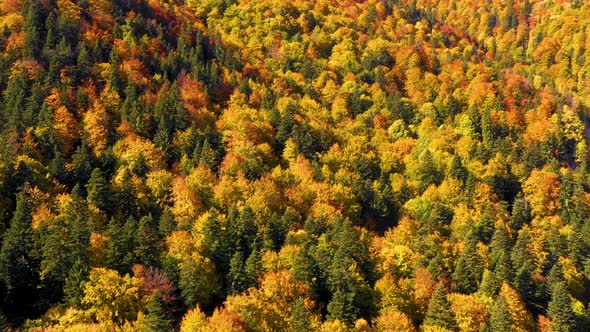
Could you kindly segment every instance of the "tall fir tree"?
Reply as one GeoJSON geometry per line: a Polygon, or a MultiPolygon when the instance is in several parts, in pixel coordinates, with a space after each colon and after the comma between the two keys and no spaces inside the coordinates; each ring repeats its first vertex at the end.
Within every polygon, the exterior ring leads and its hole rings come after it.
{"type": "Polygon", "coordinates": [[[513,331],[512,327],[511,316],[507,303],[503,296],[498,296],[491,310],[490,315],[490,331],[504,331],[508,332],[513,331]]]}
{"type": "Polygon", "coordinates": [[[547,312],[551,321],[550,327],[552,331],[559,332],[569,332],[575,330],[575,315],[572,308],[572,303],[568,293],[567,287],[565,282],[558,282],[552,286],[551,299],[548,305],[547,312]]]}
{"type": "Polygon", "coordinates": [[[169,332],[174,331],[173,324],[173,319],[165,304],[159,291],[155,291],[151,296],[146,306],[147,315],[146,313],[144,326],[141,332],[169,332]]]}
{"type": "Polygon", "coordinates": [[[430,326],[443,328],[449,330],[454,330],[457,328],[454,314],[453,313],[450,308],[450,304],[447,298],[447,293],[443,285],[439,284],[429,302],[428,309],[423,324],[425,326],[430,326]]]}
{"type": "Polygon", "coordinates": [[[477,250],[477,244],[478,242],[476,236],[470,232],[466,237],[462,253],[458,261],[454,272],[452,276],[453,286],[453,291],[468,293],[472,293],[478,290],[479,285],[483,272],[483,262],[477,250]]]}
{"type": "Polygon", "coordinates": [[[104,211],[109,211],[112,206],[110,189],[108,183],[105,178],[103,173],[100,168],[95,168],[92,172],[90,178],[86,187],[87,189],[87,199],[88,203],[104,211]]]}
{"type": "Polygon", "coordinates": [[[9,227],[4,234],[0,254],[0,277],[6,288],[4,295],[5,314],[14,322],[19,322],[23,319],[23,315],[36,315],[37,309],[39,277],[38,272],[39,263],[34,254],[35,248],[31,213],[32,209],[28,192],[28,183],[17,196],[16,209],[9,227]]]}

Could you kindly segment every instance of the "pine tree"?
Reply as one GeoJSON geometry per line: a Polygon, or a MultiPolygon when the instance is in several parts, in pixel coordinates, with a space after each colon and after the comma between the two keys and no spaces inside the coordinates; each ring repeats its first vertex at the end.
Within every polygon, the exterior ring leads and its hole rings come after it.
{"type": "Polygon", "coordinates": [[[243,256],[241,252],[239,251],[235,253],[230,261],[230,269],[228,275],[228,291],[230,295],[244,293],[242,292],[246,291],[249,285],[248,275],[246,274],[243,256]]]}
{"type": "Polygon", "coordinates": [[[172,233],[172,232],[176,227],[176,223],[174,219],[174,215],[172,213],[169,209],[165,209],[160,217],[159,223],[159,227],[158,227],[160,235],[161,238],[165,238],[172,233]]]}
{"type": "Polygon", "coordinates": [[[503,296],[498,296],[494,304],[490,313],[490,325],[491,331],[503,331],[508,332],[513,331],[510,312],[506,301],[503,296]]]}
{"type": "Polygon", "coordinates": [[[566,283],[564,282],[557,282],[556,284],[552,285],[551,300],[548,305],[548,314],[551,319],[551,330],[558,332],[567,332],[575,330],[575,315],[572,308],[572,303],[568,293],[566,283]]]}
{"type": "Polygon", "coordinates": [[[119,210],[120,215],[125,218],[137,215],[137,200],[134,187],[132,181],[132,176],[128,169],[125,169],[123,174],[121,187],[118,194],[119,210]]]}
{"type": "Polygon", "coordinates": [[[9,316],[16,317],[18,321],[25,314],[30,314],[35,312],[34,307],[38,297],[37,286],[39,282],[38,269],[38,262],[33,254],[34,248],[31,212],[31,204],[27,193],[28,185],[27,183],[24,188],[17,196],[16,209],[9,227],[4,234],[3,239],[2,246],[0,250],[0,277],[6,288],[4,303],[6,312],[9,316]]]}
{"type": "Polygon", "coordinates": [[[136,223],[133,217],[129,217],[125,224],[113,218],[112,218],[107,226],[106,235],[108,239],[105,251],[105,258],[108,267],[123,273],[129,272],[134,259],[134,238],[136,227],[136,223]]]}
{"type": "Polygon", "coordinates": [[[449,175],[454,178],[462,181],[466,181],[467,177],[467,171],[462,164],[460,157],[456,155],[455,155],[452,160],[451,165],[449,171],[449,175]]]}
{"type": "Polygon", "coordinates": [[[263,273],[262,258],[260,252],[256,247],[248,257],[246,261],[245,270],[246,276],[247,274],[248,287],[256,287],[258,282],[259,276],[263,273]]]}
{"type": "Polygon", "coordinates": [[[257,226],[255,222],[255,215],[250,207],[246,206],[242,210],[233,227],[236,233],[236,242],[237,250],[240,250],[245,256],[250,254],[253,248],[252,246],[256,239],[258,230],[257,226]]]}
{"type": "Polygon", "coordinates": [[[456,325],[455,318],[453,313],[450,309],[450,304],[447,298],[447,294],[444,287],[441,283],[435,291],[429,303],[428,310],[425,319],[423,323],[424,326],[435,326],[443,328],[450,330],[456,330],[456,325]]]}
{"type": "Polygon", "coordinates": [[[84,294],[84,285],[88,277],[89,272],[87,263],[80,259],[78,259],[71,268],[66,278],[64,288],[64,301],[67,305],[72,306],[80,306],[82,298],[84,294]]]}
{"type": "Polygon", "coordinates": [[[151,214],[142,218],[141,217],[135,236],[135,241],[136,245],[135,250],[135,254],[137,261],[145,266],[150,266],[152,267],[157,265],[159,254],[158,246],[159,238],[154,226],[154,222],[151,214]]]}
{"type": "Polygon", "coordinates": [[[173,320],[170,313],[167,309],[162,297],[158,291],[155,291],[151,296],[146,306],[147,314],[145,318],[145,325],[141,332],[164,332],[173,331],[173,320]]]}
{"type": "Polygon", "coordinates": [[[471,293],[476,292],[483,273],[483,263],[477,251],[477,238],[471,233],[466,236],[463,251],[457,263],[456,269],[452,276],[454,290],[460,292],[471,293]]]}
{"type": "Polygon", "coordinates": [[[28,6],[28,10],[25,19],[25,23],[24,27],[25,37],[22,53],[24,59],[35,59],[39,56],[41,48],[40,40],[42,21],[42,15],[40,3],[37,1],[30,1],[28,6]]]}
{"type": "Polygon", "coordinates": [[[311,319],[309,312],[305,306],[305,302],[303,298],[298,298],[293,307],[290,320],[289,321],[289,325],[290,329],[294,332],[308,332],[313,331],[311,319]]]}
{"type": "Polygon", "coordinates": [[[104,211],[109,211],[112,205],[111,200],[111,194],[109,188],[108,183],[105,179],[103,173],[100,168],[95,168],[92,172],[90,178],[86,187],[87,189],[87,197],[88,203],[104,211]]]}
{"type": "Polygon", "coordinates": [[[72,169],[73,183],[84,185],[86,184],[91,174],[92,170],[90,154],[89,149],[83,141],[83,144],[78,147],[72,157],[72,169]]]}
{"type": "Polygon", "coordinates": [[[349,325],[353,324],[359,316],[358,308],[356,308],[354,304],[354,300],[355,294],[349,291],[338,289],[333,295],[333,296],[327,307],[328,313],[327,319],[332,320],[339,320],[349,325]]]}

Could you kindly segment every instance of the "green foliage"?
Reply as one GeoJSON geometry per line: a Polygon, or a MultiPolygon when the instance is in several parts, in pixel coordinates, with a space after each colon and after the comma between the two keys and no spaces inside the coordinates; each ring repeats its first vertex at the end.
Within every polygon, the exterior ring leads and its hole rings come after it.
{"type": "Polygon", "coordinates": [[[445,289],[443,285],[439,285],[436,289],[428,305],[428,310],[424,322],[424,326],[430,326],[442,328],[451,330],[456,329],[456,325],[455,318],[453,313],[450,309],[450,304],[447,298],[447,294],[445,289]]]}
{"type": "Polygon", "coordinates": [[[14,329],[81,330],[167,330],[177,327],[186,309],[193,308],[194,326],[207,330],[315,330],[376,328],[478,330],[468,318],[477,315],[489,330],[544,330],[551,319],[554,330],[585,329],[590,283],[590,183],[587,176],[590,99],[587,23],[588,4],[581,1],[439,1],[362,1],[358,2],[193,0],[177,1],[4,0],[0,6],[0,256],[0,310],[14,329]],[[275,295],[294,286],[298,296],[284,300],[275,295]],[[479,301],[475,308],[451,300],[463,296],[479,301]],[[433,288],[440,283],[456,293],[446,298],[433,288]],[[165,274],[143,273],[151,267],[160,267],[165,274]],[[561,296],[552,290],[565,282],[561,296]],[[147,295],[159,293],[147,306],[147,295]]]}
{"type": "Polygon", "coordinates": [[[147,314],[145,318],[144,327],[141,331],[150,332],[162,332],[173,331],[173,323],[171,315],[167,309],[162,297],[158,291],[155,291],[151,296],[145,307],[147,314]]]}
{"type": "Polygon", "coordinates": [[[560,332],[565,331],[572,331],[575,327],[575,316],[572,308],[572,304],[566,286],[565,282],[558,282],[553,285],[551,293],[551,299],[548,305],[548,314],[551,319],[551,330],[560,332]]]}

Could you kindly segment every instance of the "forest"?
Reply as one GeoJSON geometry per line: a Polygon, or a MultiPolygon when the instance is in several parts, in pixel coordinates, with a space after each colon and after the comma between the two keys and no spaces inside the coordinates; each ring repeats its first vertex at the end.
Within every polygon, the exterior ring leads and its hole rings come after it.
{"type": "Polygon", "coordinates": [[[308,332],[463,331],[467,332],[590,331],[590,178],[589,173],[590,97],[590,1],[577,0],[1,0],[0,9],[0,331],[128,332],[273,331],[308,332]]]}

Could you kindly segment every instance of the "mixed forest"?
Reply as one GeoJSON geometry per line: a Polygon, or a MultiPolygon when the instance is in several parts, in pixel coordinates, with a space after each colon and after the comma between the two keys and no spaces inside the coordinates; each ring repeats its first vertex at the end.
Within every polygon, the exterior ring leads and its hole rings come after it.
{"type": "Polygon", "coordinates": [[[0,15],[0,329],[11,331],[367,331],[590,331],[590,179],[588,169],[590,126],[590,2],[573,0],[1,0],[0,15]]]}

